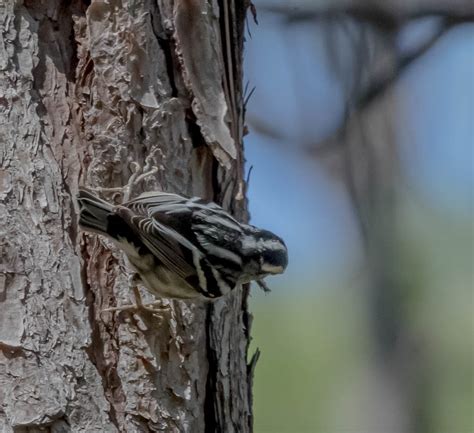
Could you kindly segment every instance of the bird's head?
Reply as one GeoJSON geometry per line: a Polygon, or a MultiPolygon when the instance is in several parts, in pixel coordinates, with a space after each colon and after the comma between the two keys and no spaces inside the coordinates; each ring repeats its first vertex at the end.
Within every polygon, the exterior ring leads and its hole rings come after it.
{"type": "Polygon", "coordinates": [[[288,261],[288,253],[287,248],[284,242],[281,238],[269,231],[260,229],[250,226],[248,235],[244,239],[242,247],[244,254],[251,259],[251,261],[254,266],[258,279],[263,278],[268,275],[274,275],[283,273],[287,267],[288,261]]]}

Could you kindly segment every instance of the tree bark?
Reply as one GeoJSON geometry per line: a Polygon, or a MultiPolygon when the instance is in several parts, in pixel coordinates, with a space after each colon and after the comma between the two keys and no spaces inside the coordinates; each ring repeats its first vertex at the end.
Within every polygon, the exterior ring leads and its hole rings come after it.
{"type": "MultiPolygon", "coordinates": [[[[91,187],[114,187],[126,184],[135,163],[157,165],[159,172],[141,183],[142,190],[161,190],[215,200],[241,220],[247,220],[243,163],[242,47],[246,2],[205,0],[12,1],[0,3],[0,273],[0,432],[250,432],[252,428],[251,393],[251,368],[247,364],[250,320],[246,287],[211,305],[170,301],[171,311],[160,319],[152,315],[100,313],[108,307],[130,303],[129,268],[121,253],[104,239],[78,231],[75,197],[79,184],[91,187]]],[[[146,301],[152,297],[142,291],[146,301]]]]}

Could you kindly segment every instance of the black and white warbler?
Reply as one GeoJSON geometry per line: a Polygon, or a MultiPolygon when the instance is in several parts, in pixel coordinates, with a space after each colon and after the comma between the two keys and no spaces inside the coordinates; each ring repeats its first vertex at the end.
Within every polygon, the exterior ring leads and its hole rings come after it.
{"type": "Polygon", "coordinates": [[[288,260],[287,249],[282,239],[270,232],[239,222],[217,204],[196,198],[186,198],[175,194],[159,192],[145,193],[135,199],[119,205],[113,205],[99,198],[85,189],[80,189],[78,199],[80,210],[79,224],[85,230],[107,236],[124,251],[145,286],[156,296],[183,299],[199,298],[212,299],[225,295],[237,286],[254,280],[259,281],[271,274],[280,274],[285,270],[288,260]]]}

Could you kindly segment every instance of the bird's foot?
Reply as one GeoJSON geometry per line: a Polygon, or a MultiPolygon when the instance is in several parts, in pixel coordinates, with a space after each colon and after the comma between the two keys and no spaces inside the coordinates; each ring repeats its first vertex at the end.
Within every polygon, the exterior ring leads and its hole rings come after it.
{"type": "Polygon", "coordinates": [[[117,307],[113,307],[102,309],[102,313],[127,311],[134,312],[146,311],[155,314],[165,312],[169,312],[171,308],[167,305],[163,305],[161,301],[151,303],[138,305],[136,304],[129,304],[117,307]]]}
{"type": "Polygon", "coordinates": [[[257,285],[266,293],[267,293],[271,291],[270,289],[264,280],[263,279],[261,280],[256,280],[257,285]]]}
{"type": "Polygon", "coordinates": [[[154,302],[146,304],[143,304],[141,296],[138,289],[135,285],[132,289],[134,293],[135,299],[135,304],[130,304],[117,307],[106,308],[101,311],[101,314],[110,312],[111,313],[119,313],[124,311],[128,311],[133,313],[137,313],[145,311],[152,314],[161,316],[161,314],[170,312],[170,306],[164,304],[162,300],[158,300],[154,302]]]}
{"type": "Polygon", "coordinates": [[[152,154],[145,158],[145,164],[143,167],[135,161],[130,161],[130,169],[132,173],[126,185],[119,187],[103,187],[89,188],[92,190],[101,194],[114,193],[114,199],[118,194],[121,203],[125,203],[129,201],[135,188],[145,179],[158,173],[159,167],[153,165],[154,159],[154,155],[152,154]]]}

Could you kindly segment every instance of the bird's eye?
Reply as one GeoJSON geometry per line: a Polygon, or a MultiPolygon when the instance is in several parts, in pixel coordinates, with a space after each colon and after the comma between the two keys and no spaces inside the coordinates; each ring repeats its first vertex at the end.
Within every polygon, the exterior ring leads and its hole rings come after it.
{"type": "Polygon", "coordinates": [[[262,263],[261,262],[262,269],[265,268],[269,270],[272,269],[271,273],[280,273],[286,268],[288,261],[286,250],[271,250],[263,253],[261,257],[262,263]]]}

